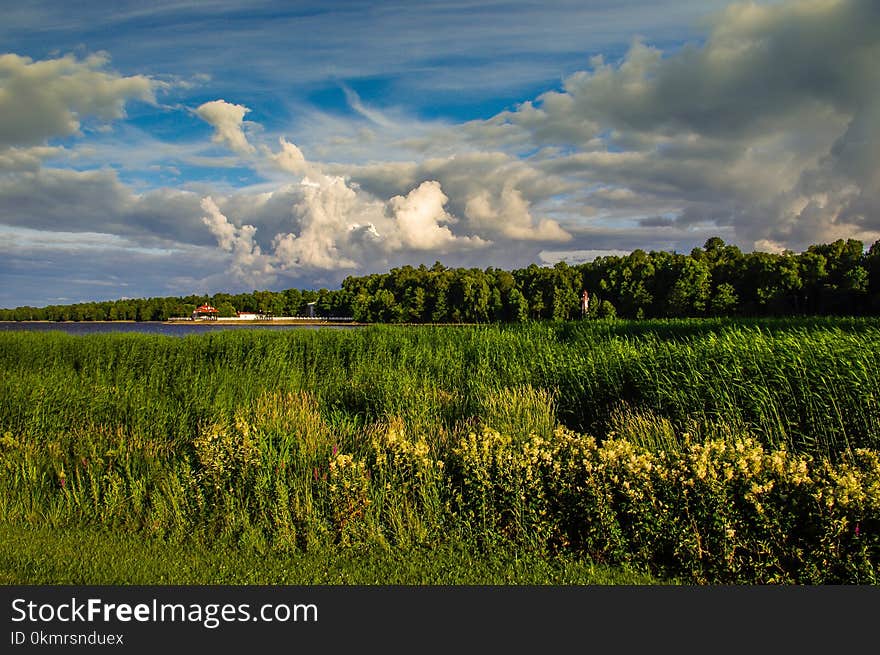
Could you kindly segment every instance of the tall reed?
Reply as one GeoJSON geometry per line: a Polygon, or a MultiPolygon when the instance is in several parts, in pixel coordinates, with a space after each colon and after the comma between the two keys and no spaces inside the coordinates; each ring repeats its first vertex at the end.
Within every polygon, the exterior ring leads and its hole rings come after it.
{"type": "MultiPolygon", "coordinates": [[[[78,337],[57,333],[0,333],[0,514],[7,520],[50,526],[88,524],[165,539],[209,542],[220,539],[265,551],[346,548],[367,544],[388,548],[413,548],[441,540],[512,541],[530,549],[572,549],[597,559],[639,562],[669,569],[678,556],[695,580],[769,580],[765,563],[726,560],[740,551],[759,552],[774,528],[806,530],[802,547],[816,567],[823,542],[847,553],[833,566],[837,579],[871,579],[877,562],[875,453],[880,441],[880,325],[877,321],[722,321],[591,322],[460,327],[373,327],[349,331],[225,332],[181,338],[122,333],[78,337]],[[725,480],[698,500],[689,490],[707,456],[725,480]],[[754,502],[781,502],[796,477],[801,506],[779,506],[755,524],[754,502]],[[743,542],[718,532],[711,516],[722,517],[743,542]],[[830,492],[841,499],[834,512],[815,503],[830,492]],[[690,533],[683,512],[702,517],[690,533]],[[812,543],[809,533],[828,541],[812,543]]],[[[818,580],[820,572],[787,568],[787,579],[818,580]]],[[[777,543],[777,563],[792,555],[777,543]]]]}

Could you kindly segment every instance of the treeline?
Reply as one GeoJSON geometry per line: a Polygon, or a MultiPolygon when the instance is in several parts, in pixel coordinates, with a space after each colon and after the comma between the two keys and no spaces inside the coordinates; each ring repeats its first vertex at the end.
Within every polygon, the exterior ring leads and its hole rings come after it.
{"type": "Polygon", "coordinates": [[[306,315],[311,302],[318,316],[349,316],[360,322],[415,323],[518,321],[547,319],[562,320],[581,317],[581,291],[589,291],[589,317],[639,318],[726,316],[844,315],[880,314],[880,239],[866,253],[862,241],[851,239],[815,245],[800,253],[744,252],[714,236],[688,254],[637,250],[626,256],[606,256],[576,266],[562,262],[548,268],[532,265],[518,270],[451,268],[441,265],[395,268],[387,273],[345,278],[340,289],[261,291],[249,293],[137,299],[9,309],[0,309],[0,320],[123,320],[156,321],[190,314],[197,305],[207,302],[218,308],[221,316],[233,316],[237,310],[283,316],[306,315]]]}

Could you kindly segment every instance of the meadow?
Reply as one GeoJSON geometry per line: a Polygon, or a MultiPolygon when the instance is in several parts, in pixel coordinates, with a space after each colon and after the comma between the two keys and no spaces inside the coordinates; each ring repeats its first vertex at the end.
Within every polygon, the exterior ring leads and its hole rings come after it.
{"type": "Polygon", "coordinates": [[[877,583],[880,556],[880,319],[815,318],[544,322],[463,326],[378,326],[336,331],[237,331],[178,337],[142,334],[1,333],[0,344],[0,582],[184,584],[208,582],[610,584],[767,584],[877,583]]]}

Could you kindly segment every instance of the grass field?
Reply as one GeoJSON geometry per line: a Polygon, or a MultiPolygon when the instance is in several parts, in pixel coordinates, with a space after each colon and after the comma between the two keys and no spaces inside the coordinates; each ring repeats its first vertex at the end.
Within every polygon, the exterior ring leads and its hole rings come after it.
{"type": "Polygon", "coordinates": [[[138,535],[112,532],[92,527],[40,528],[2,524],[0,528],[0,584],[129,585],[242,585],[349,585],[487,585],[654,585],[662,582],[649,574],[562,556],[547,558],[533,552],[521,552],[513,548],[478,553],[461,544],[443,543],[403,551],[374,548],[323,549],[310,552],[264,552],[221,543],[203,544],[145,540],[138,535]]]}
{"type": "Polygon", "coordinates": [[[370,327],[353,330],[262,332],[258,329],[178,337],[138,334],[71,335],[21,332],[0,333],[0,533],[0,582],[152,583],[241,582],[401,583],[626,584],[653,581],[696,583],[876,583],[880,557],[880,321],[873,319],[798,319],[746,321],[720,320],[610,321],[474,326],[370,327]]]}

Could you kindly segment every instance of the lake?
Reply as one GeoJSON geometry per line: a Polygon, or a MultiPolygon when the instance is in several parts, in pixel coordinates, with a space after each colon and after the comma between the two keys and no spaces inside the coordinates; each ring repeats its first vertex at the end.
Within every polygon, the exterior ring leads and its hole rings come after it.
{"type": "Polygon", "coordinates": [[[266,325],[223,323],[198,323],[130,322],[72,322],[0,321],[0,331],[61,331],[69,334],[80,335],[115,332],[160,334],[174,336],[187,336],[221,330],[274,330],[333,329],[354,329],[358,325],[320,324],[290,324],[266,325]]]}

